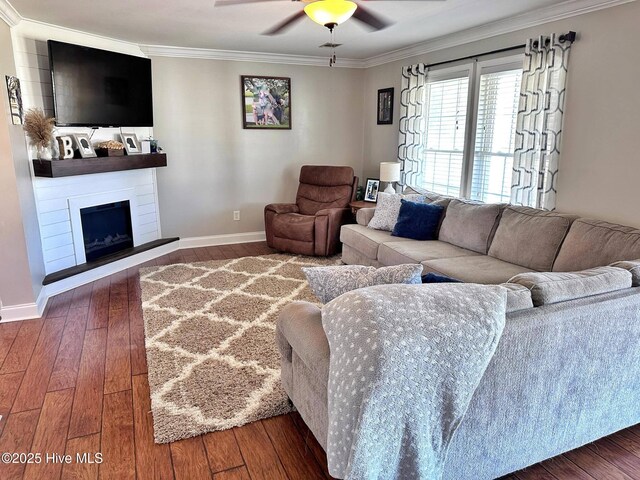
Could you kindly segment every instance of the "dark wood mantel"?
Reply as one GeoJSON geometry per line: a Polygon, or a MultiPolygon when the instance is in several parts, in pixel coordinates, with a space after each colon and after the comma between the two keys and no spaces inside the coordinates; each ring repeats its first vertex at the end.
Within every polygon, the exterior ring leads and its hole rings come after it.
{"type": "Polygon", "coordinates": [[[87,158],[86,159],[42,160],[33,159],[33,164],[35,176],[52,178],[109,172],[149,168],[163,167],[167,166],[166,154],[162,153],[156,153],[152,154],[140,154],[120,156],[87,158]]]}

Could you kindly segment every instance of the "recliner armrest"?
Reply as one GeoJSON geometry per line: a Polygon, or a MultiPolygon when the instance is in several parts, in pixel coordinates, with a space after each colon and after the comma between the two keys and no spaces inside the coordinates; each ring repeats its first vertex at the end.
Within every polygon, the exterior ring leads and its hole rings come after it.
{"type": "Polygon", "coordinates": [[[326,209],[322,209],[317,211],[315,215],[316,217],[321,216],[342,217],[345,215],[351,215],[351,208],[328,208],[326,209]]]}
{"type": "Polygon", "coordinates": [[[277,214],[298,213],[299,209],[297,205],[293,203],[276,203],[265,206],[265,211],[271,211],[277,214]]]}

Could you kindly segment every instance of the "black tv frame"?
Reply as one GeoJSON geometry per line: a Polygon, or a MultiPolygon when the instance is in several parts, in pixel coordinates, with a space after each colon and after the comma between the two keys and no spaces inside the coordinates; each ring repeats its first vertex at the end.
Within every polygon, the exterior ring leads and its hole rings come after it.
{"type": "MultiPolygon", "coordinates": [[[[58,109],[56,93],[56,87],[54,78],[55,72],[53,58],[51,53],[52,43],[62,44],[84,49],[92,50],[127,57],[146,60],[151,64],[151,60],[145,57],[140,57],[107,50],[101,49],[49,39],[47,42],[47,47],[49,59],[49,65],[52,87],[52,91],[54,111],[54,116],[58,109]]],[[[130,123],[115,124],[107,123],[94,123],[90,124],[84,123],[59,123],[56,117],[56,126],[63,127],[78,127],[97,128],[101,127],[108,128],[135,127],[153,127],[153,94],[151,90],[150,94],[151,98],[150,109],[151,121],[149,125],[142,125],[130,123]]],[[[150,66],[150,86],[152,83],[152,71],[150,66]]]]}

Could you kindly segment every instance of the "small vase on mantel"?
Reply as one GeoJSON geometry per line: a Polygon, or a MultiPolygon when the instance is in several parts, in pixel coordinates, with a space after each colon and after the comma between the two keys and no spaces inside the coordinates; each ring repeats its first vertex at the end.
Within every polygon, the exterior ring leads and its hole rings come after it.
{"type": "Polygon", "coordinates": [[[51,148],[47,145],[37,145],[35,146],[36,152],[36,159],[39,160],[52,160],[52,153],[51,148]]]}

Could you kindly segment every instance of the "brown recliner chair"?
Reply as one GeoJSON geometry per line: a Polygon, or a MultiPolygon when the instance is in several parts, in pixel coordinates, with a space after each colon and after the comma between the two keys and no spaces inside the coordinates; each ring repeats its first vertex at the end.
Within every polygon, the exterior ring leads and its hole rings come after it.
{"type": "Polygon", "coordinates": [[[343,224],[352,222],[353,218],[349,204],[355,197],[358,181],[351,166],[303,166],[300,171],[299,184],[295,204],[270,204],[265,207],[265,227],[268,246],[279,251],[314,256],[330,256],[340,251],[339,230],[343,224]]]}

